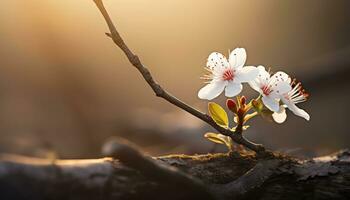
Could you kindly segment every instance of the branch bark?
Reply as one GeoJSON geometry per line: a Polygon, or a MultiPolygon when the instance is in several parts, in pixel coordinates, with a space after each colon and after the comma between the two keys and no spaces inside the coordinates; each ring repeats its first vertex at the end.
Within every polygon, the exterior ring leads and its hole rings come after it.
{"type": "Polygon", "coordinates": [[[152,158],[144,155],[131,146],[123,144],[114,144],[109,153],[120,160],[115,160],[109,157],[100,159],[78,160],[49,160],[10,155],[0,155],[0,199],[122,199],[167,199],[172,200],[201,198],[202,199],[230,199],[255,199],[259,200],[270,199],[350,199],[350,152],[346,150],[324,157],[307,160],[301,160],[278,155],[270,160],[266,159],[262,160],[251,154],[212,154],[191,156],[181,155],[172,155],[152,158]]]}
{"type": "Polygon", "coordinates": [[[134,54],[126,44],[117,30],[108,13],[103,4],[103,0],[93,0],[103,16],[109,28],[110,33],[106,33],[114,42],[124,53],[130,62],[141,74],[145,80],[152,89],[157,96],[162,98],[174,105],[184,110],[205,122],[222,134],[231,137],[236,143],[241,144],[247,148],[252,150],[256,152],[261,155],[271,155],[270,151],[266,151],[264,147],[260,144],[256,144],[248,140],[241,135],[234,132],[228,129],[226,129],[216,124],[207,114],[203,113],[180,100],[168,92],[159,85],[153,78],[149,70],[143,65],[138,56],[134,54]]]}

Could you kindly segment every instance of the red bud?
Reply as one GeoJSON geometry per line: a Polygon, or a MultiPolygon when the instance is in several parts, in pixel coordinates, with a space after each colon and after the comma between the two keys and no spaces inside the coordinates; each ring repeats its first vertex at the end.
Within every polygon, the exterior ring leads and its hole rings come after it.
{"type": "Polygon", "coordinates": [[[231,99],[227,99],[226,104],[230,111],[231,110],[233,112],[237,112],[237,105],[235,101],[231,99]]]}

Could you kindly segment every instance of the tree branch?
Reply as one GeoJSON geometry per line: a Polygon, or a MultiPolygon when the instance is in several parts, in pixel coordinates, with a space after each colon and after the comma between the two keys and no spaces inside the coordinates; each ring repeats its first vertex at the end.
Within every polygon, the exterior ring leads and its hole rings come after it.
{"type": "Polygon", "coordinates": [[[115,138],[106,143],[103,147],[102,151],[105,156],[112,157],[119,160],[120,162],[129,167],[137,170],[147,177],[153,180],[172,185],[176,188],[182,187],[187,190],[192,191],[198,198],[211,199],[232,198],[244,195],[246,193],[260,187],[271,175],[275,173],[282,160],[277,158],[259,160],[255,166],[244,174],[235,180],[226,184],[215,184],[207,186],[201,181],[193,176],[189,175],[170,165],[151,158],[141,153],[135,145],[122,138],[115,138]]]}
{"type": "Polygon", "coordinates": [[[212,126],[215,129],[222,134],[231,137],[233,141],[246,147],[260,154],[266,154],[265,148],[262,145],[253,143],[249,141],[239,134],[236,134],[232,131],[224,128],[218,125],[206,114],[201,112],[180,100],[175,97],[161,87],[153,78],[150,72],[141,62],[138,56],[133,53],[125,43],[116,28],[103,4],[103,0],[93,0],[103,16],[108,26],[111,33],[106,33],[114,42],[124,53],[127,57],[130,62],[141,74],[145,80],[152,89],[157,96],[162,98],[174,105],[184,110],[212,126]]]}
{"type": "Polygon", "coordinates": [[[349,150],[323,157],[305,160],[287,157],[281,155],[271,159],[260,159],[255,155],[235,152],[234,154],[211,154],[190,156],[186,155],[171,155],[151,158],[143,155],[139,152],[130,158],[128,153],[122,153],[121,148],[133,148],[117,146],[116,151],[110,150],[112,156],[117,156],[120,161],[110,158],[63,160],[53,160],[25,157],[16,155],[0,154],[0,199],[103,199],[107,200],[118,199],[143,199],[164,200],[194,199],[202,194],[207,196],[199,199],[212,199],[205,190],[193,190],[193,183],[191,178],[187,185],[175,182],[178,178],[167,179],[168,167],[165,176],[158,174],[158,164],[172,166],[185,173],[204,184],[216,198],[225,200],[230,199],[310,199],[350,199],[350,154],[349,150]],[[142,162],[145,157],[147,162],[156,162],[155,168],[144,167],[142,162]],[[135,157],[138,164],[132,164],[135,157]]]}

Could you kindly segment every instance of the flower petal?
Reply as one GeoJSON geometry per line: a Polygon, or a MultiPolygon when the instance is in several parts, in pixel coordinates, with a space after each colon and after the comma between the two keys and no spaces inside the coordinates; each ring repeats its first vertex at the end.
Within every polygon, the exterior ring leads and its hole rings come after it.
{"type": "Polygon", "coordinates": [[[214,52],[210,54],[207,61],[207,65],[206,66],[210,69],[215,71],[224,69],[230,66],[225,56],[220,53],[216,52],[214,52]]]}
{"type": "Polygon", "coordinates": [[[238,68],[243,67],[246,61],[247,56],[246,54],[246,50],[243,48],[236,48],[230,53],[229,58],[229,62],[231,67],[234,68],[238,68]]]}
{"type": "Polygon", "coordinates": [[[256,78],[252,81],[249,82],[249,85],[255,90],[261,94],[262,94],[262,89],[266,84],[267,86],[269,79],[270,81],[270,75],[265,69],[265,67],[260,65],[257,68],[259,72],[257,78],[256,78]]]}
{"type": "Polygon", "coordinates": [[[239,71],[238,69],[235,75],[234,80],[237,84],[238,83],[253,81],[258,76],[259,72],[259,71],[256,67],[252,66],[244,66],[246,67],[242,67],[239,71]]]}
{"type": "Polygon", "coordinates": [[[230,81],[227,85],[225,89],[225,96],[230,97],[236,96],[237,95],[241,92],[243,87],[242,88],[242,84],[238,83],[233,83],[235,82],[230,81]]]}
{"type": "Polygon", "coordinates": [[[198,92],[198,96],[200,99],[204,99],[211,100],[220,95],[223,91],[227,83],[224,81],[212,81],[212,82],[208,84],[199,90],[201,91],[198,92]]]}
{"type": "Polygon", "coordinates": [[[283,98],[281,99],[283,102],[288,108],[290,110],[296,115],[301,117],[308,121],[310,120],[310,116],[305,110],[298,108],[293,102],[286,100],[288,99],[283,98]]]}
{"type": "Polygon", "coordinates": [[[258,77],[257,78],[259,81],[261,85],[267,85],[270,79],[270,73],[266,71],[265,67],[261,65],[260,64],[257,68],[259,71],[258,77]]]}
{"type": "Polygon", "coordinates": [[[279,102],[275,99],[269,96],[267,96],[263,95],[262,100],[265,106],[269,109],[274,112],[277,112],[279,109],[279,102]]]}
{"type": "Polygon", "coordinates": [[[261,91],[260,84],[255,80],[248,82],[251,88],[260,93],[261,95],[262,93],[262,89],[261,91]]]}
{"type": "Polygon", "coordinates": [[[284,81],[290,84],[291,83],[291,79],[289,75],[286,73],[282,71],[279,71],[275,73],[271,78],[273,78],[278,81],[282,81],[282,82],[284,81]]]}
{"type": "Polygon", "coordinates": [[[290,90],[291,92],[292,87],[291,86],[288,82],[284,81],[277,81],[273,83],[272,84],[272,92],[270,94],[271,97],[277,98],[281,98],[281,95],[288,93],[290,90]]]}
{"type": "Polygon", "coordinates": [[[280,106],[279,110],[278,111],[273,113],[272,116],[275,122],[279,123],[279,124],[284,122],[285,121],[287,117],[285,108],[283,107],[285,106],[280,106]]]}

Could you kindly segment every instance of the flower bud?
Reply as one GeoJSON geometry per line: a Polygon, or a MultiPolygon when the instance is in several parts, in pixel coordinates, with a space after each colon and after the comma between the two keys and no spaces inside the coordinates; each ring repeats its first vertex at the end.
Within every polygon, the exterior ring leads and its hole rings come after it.
{"type": "Polygon", "coordinates": [[[237,105],[235,101],[231,99],[227,99],[226,104],[226,105],[228,108],[230,110],[235,113],[237,112],[237,105]]]}
{"type": "Polygon", "coordinates": [[[242,106],[246,104],[246,97],[244,96],[243,95],[240,99],[240,103],[242,106]]]}

